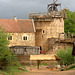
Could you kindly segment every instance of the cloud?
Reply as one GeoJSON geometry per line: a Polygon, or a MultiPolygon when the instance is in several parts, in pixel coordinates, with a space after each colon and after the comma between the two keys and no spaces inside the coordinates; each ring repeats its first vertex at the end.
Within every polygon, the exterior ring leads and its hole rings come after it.
{"type": "MultiPolygon", "coordinates": [[[[52,3],[53,0],[0,0],[0,18],[14,18],[12,17],[17,16],[19,18],[28,18],[29,12],[47,12],[47,4],[52,3]]],[[[57,2],[62,4],[62,9],[65,8],[67,8],[71,10],[71,11],[75,11],[75,3],[74,5],[75,1],[75,0],[58,0],[57,2]]]]}

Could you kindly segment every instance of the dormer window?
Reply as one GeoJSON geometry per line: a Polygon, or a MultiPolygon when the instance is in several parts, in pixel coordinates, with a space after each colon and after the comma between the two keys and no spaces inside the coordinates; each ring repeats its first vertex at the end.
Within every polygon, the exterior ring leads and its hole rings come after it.
{"type": "Polygon", "coordinates": [[[27,40],[27,36],[23,36],[23,40],[27,40]]]}
{"type": "Polygon", "coordinates": [[[12,40],[12,36],[10,36],[9,35],[8,40],[12,40]]]}

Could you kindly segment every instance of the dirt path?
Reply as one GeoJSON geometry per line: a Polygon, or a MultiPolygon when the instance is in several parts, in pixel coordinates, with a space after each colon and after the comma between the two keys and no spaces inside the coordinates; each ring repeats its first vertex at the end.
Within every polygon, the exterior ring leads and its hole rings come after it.
{"type": "Polygon", "coordinates": [[[33,72],[24,72],[20,74],[17,75],[75,75],[75,70],[69,70],[71,71],[67,71],[57,72],[49,71],[43,72],[45,71],[33,72]]]}
{"type": "Polygon", "coordinates": [[[48,66],[40,66],[40,67],[39,71],[38,68],[37,70],[35,66],[31,68],[33,69],[31,70],[30,71],[30,67],[26,66],[26,69],[30,72],[24,72],[20,74],[17,75],[75,75],[75,70],[62,71],[53,70],[47,69],[45,68],[48,66]]]}

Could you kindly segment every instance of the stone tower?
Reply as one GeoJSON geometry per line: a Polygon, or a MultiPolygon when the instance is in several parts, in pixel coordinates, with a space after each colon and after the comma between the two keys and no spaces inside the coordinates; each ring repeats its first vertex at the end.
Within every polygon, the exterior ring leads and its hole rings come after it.
{"type": "MultiPolygon", "coordinates": [[[[58,11],[57,7],[62,5],[60,4],[56,4],[56,1],[58,0],[54,1],[53,2],[52,4],[48,4],[48,8],[47,6],[48,10],[48,12],[44,13],[32,13],[30,14],[30,18],[34,20],[35,27],[36,31],[35,36],[35,45],[37,46],[41,46],[43,51],[47,51],[51,49],[52,48],[51,43],[53,43],[49,40],[52,38],[58,39],[59,38],[59,34],[62,33],[64,33],[64,19],[66,19],[66,15],[65,10],[58,11]]],[[[64,37],[63,34],[62,36],[64,37]]]]}

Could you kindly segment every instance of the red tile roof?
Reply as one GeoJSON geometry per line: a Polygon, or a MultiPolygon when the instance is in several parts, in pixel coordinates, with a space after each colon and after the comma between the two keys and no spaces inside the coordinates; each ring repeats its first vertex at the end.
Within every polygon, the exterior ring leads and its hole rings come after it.
{"type": "Polygon", "coordinates": [[[33,23],[31,19],[17,19],[17,21],[14,21],[14,19],[0,19],[0,27],[1,25],[3,29],[4,28],[6,32],[10,32],[11,34],[11,32],[15,33],[19,32],[17,33],[24,33],[22,32],[26,33],[30,33],[34,32],[34,30],[33,23]]]}

